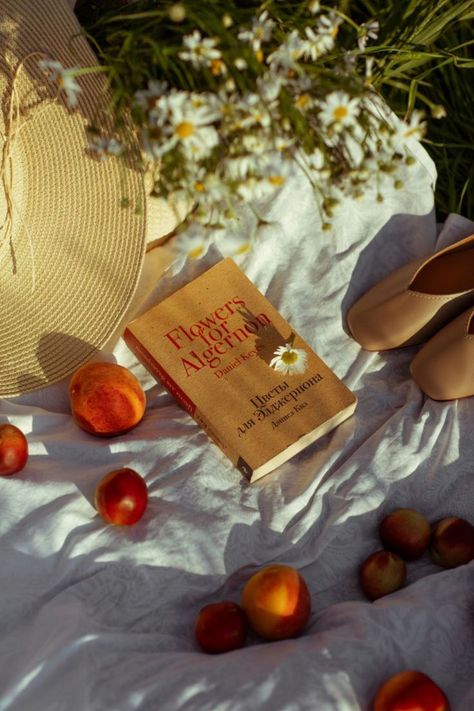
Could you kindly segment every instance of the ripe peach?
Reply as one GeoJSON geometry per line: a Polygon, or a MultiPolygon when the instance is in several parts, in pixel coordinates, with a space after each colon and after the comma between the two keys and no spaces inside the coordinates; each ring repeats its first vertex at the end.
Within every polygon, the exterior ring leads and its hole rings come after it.
{"type": "Polygon", "coordinates": [[[470,562],[474,557],[474,526],[464,519],[453,517],[449,517],[439,521],[433,528],[430,550],[430,555],[434,563],[447,568],[456,567],[470,562]]]}
{"type": "Polygon", "coordinates": [[[234,602],[226,601],[206,605],[199,611],[195,625],[195,638],[203,650],[208,653],[221,653],[233,650],[244,646],[248,630],[248,623],[244,612],[240,606],[234,602]]]}
{"type": "Polygon", "coordinates": [[[384,550],[380,550],[369,556],[363,563],[360,569],[359,575],[361,587],[369,599],[373,600],[396,591],[404,585],[406,577],[406,567],[405,563],[397,554],[384,550]]]}
{"type": "Polygon", "coordinates": [[[420,671],[412,670],[405,670],[393,676],[380,686],[372,702],[372,711],[450,711],[450,706],[447,698],[444,693],[433,681],[430,677],[420,671]]]}
{"type": "Polygon", "coordinates": [[[126,368],[113,363],[103,362],[92,362],[81,367],[73,374],[69,387],[69,391],[72,414],[78,425],[86,431],[97,436],[113,436],[127,432],[138,424],[144,415],[146,404],[145,394],[137,378],[126,368]]]}
{"type": "Polygon", "coordinates": [[[301,633],[308,620],[311,610],[311,599],[306,583],[300,574],[293,568],[286,565],[274,564],[262,568],[249,579],[244,588],[242,595],[242,604],[251,625],[258,634],[265,639],[276,640],[294,637],[301,633]]]}
{"type": "Polygon", "coordinates": [[[26,463],[28,456],[28,446],[26,437],[18,427],[10,424],[2,424],[0,427],[0,475],[8,476],[16,473],[23,469],[26,463]]]}
{"type": "Polygon", "coordinates": [[[379,531],[380,537],[384,546],[391,551],[396,553],[407,560],[414,560],[420,557],[427,550],[429,543],[431,530],[429,522],[422,514],[415,510],[407,508],[402,508],[393,511],[384,518],[379,527],[379,531]]]}
{"type": "Polygon", "coordinates": [[[125,467],[111,472],[102,479],[96,487],[95,498],[95,504],[98,511],[106,522],[118,525],[131,525],[137,522],[142,516],[146,508],[148,500],[148,492],[145,480],[136,472],[129,468],[125,467]]]}

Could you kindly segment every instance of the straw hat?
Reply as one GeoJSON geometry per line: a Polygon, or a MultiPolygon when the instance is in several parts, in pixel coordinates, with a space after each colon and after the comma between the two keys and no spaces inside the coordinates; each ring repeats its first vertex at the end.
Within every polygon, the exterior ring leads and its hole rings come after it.
{"type": "Polygon", "coordinates": [[[75,111],[69,108],[63,91],[52,101],[54,92],[38,62],[46,58],[61,62],[64,67],[93,66],[98,62],[80,32],[76,18],[63,0],[0,0],[0,138],[2,143],[0,193],[0,376],[0,396],[13,396],[37,389],[68,376],[104,345],[127,311],[138,283],[148,239],[155,240],[173,229],[177,218],[159,201],[149,211],[141,176],[129,159],[112,157],[102,162],[88,155],[85,126],[95,118],[98,103],[103,100],[104,80],[100,73],[84,74],[76,79],[81,87],[75,111]]]}

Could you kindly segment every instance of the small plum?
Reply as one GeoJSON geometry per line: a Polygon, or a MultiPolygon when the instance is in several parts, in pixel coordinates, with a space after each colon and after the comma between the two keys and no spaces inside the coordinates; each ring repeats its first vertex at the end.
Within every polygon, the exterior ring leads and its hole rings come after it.
{"type": "Polygon", "coordinates": [[[359,578],[362,589],[369,599],[374,600],[391,593],[401,588],[405,584],[406,576],[406,566],[404,561],[396,554],[389,551],[379,550],[368,557],[363,563],[359,572],[359,578]]]}
{"type": "Polygon", "coordinates": [[[205,653],[215,654],[222,653],[243,647],[245,644],[248,631],[248,622],[245,614],[241,607],[233,601],[227,600],[206,605],[198,613],[195,624],[195,639],[205,653]]]}
{"type": "Polygon", "coordinates": [[[311,610],[311,598],[306,584],[302,576],[291,566],[275,564],[264,567],[257,572],[247,581],[242,594],[242,605],[253,628],[262,638],[270,640],[284,639],[297,636],[301,633],[309,618],[311,610]]]}
{"type": "Polygon", "coordinates": [[[0,475],[7,476],[12,475],[22,470],[26,464],[28,457],[28,444],[25,436],[19,428],[10,424],[2,424],[0,427],[0,475]]]}
{"type": "Polygon", "coordinates": [[[136,523],[142,516],[147,506],[148,498],[148,492],[145,480],[136,472],[129,468],[125,467],[111,472],[102,479],[96,487],[95,498],[95,504],[98,511],[106,522],[117,525],[131,525],[136,523]]]}
{"type": "Polygon", "coordinates": [[[463,518],[449,517],[439,521],[434,525],[431,538],[430,555],[433,561],[440,566],[448,568],[452,568],[469,563],[474,557],[474,526],[463,518]]]}
{"type": "Polygon", "coordinates": [[[90,362],[78,369],[72,377],[69,386],[69,393],[72,415],[77,424],[84,430],[96,436],[103,437],[115,436],[127,432],[137,425],[143,417],[146,406],[146,398],[140,383],[134,375],[126,368],[117,364],[108,362],[90,362]]]}
{"type": "Polygon", "coordinates": [[[415,560],[422,556],[428,547],[430,539],[431,529],[429,522],[422,514],[415,510],[407,508],[401,508],[393,511],[384,518],[379,527],[379,532],[382,543],[389,550],[396,553],[406,560],[415,560]]]}
{"type": "Polygon", "coordinates": [[[381,685],[376,693],[372,703],[371,711],[450,711],[450,705],[446,696],[430,677],[420,671],[412,670],[405,670],[391,677],[381,685]]]}

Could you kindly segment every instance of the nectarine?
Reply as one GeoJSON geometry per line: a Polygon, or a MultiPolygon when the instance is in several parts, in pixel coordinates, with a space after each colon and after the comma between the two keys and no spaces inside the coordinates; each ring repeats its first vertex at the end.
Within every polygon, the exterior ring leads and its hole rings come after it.
{"type": "Polygon", "coordinates": [[[373,700],[372,711],[450,711],[450,706],[447,698],[444,693],[433,681],[430,677],[420,671],[412,670],[405,670],[393,676],[380,686],[373,700]]]}
{"type": "Polygon", "coordinates": [[[244,612],[240,606],[234,602],[228,600],[210,604],[203,607],[198,614],[195,625],[195,637],[202,650],[208,653],[221,653],[230,651],[244,646],[248,630],[248,623],[244,612]]]}
{"type": "Polygon", "coordinates": [[[434,563],[447,568],[456,567],[470,562],[474,557],[474,526],[464,519],[453,517],[448,517],[438,522],[433,528],[430,550],[430,555],[434,563]]]}
{"type": "Polygon", "coordinates": [[[81,367],[73,375],[69,386],[69,390],[72,415],[79,426],[86,431],[97,436],[112,436],[122,434],[130,430],[138,424],[144,415],[146,404],[145,394],[137,378],[126,368],[115,363],[101,362],[92,362],[81,367]]]}
{"type": "Polygon", "coordinates": [[[146,508],[148,500],[148,492],[145,480],[136,472],[129,468],[125,467],[111,472],[102,479],[96,487],[95,498],[95,504],[98,511],[106,522],[118,525],[131,525],[137,522],[142,516],[146,508]]]}
{"type": "Polygon", "coordinates": [[[23,469],[26,463],[28,456],[28,445],[26,437],[18,427],[10,424],[2,424],[0,427],[0,475],[8,476],[16,473],[23,469]]]}
{"type": "Polygon", "coordinates": [[[388,549],[396,553],[407,560],[414,560],[420,557],[427,550],[429,543],[431,530],[429,522],[422,514],[415,510],[407,508],[401,508],[393,511],[384,518],[379,527],[379,532],[383,545],[388,549]]]}
{"type": "Polygon", "coordinates": [[[359,574],[361,587],[369,599],[373,600],[396,591],[404,585],[406,577],[406,567],[405,563],[397,554],[384,550],[380,550],[369,556],[362,564],[359,574]]]}
{"type": "Polygon", "coordinates": [[[307,622],[311,611],[311,599],[306,583],[298,571],[287,565],[274,564],[262,568],[249,579],[244,588],[242,595],[242,605],[251,625],[258,634],[265,639],[274,640],[283,639],[297,636],[301,633],[307,622]]]}

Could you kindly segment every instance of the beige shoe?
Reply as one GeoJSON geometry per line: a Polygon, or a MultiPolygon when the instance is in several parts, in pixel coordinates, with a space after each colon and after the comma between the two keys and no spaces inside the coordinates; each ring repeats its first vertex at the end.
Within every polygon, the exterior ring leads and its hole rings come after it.
{"type": "Polygon", "coordinates": [[[347,322],[353,338],[368,350],[385,350],[423,342],[474,302],[474,234],[440,251],[427,259],[413,261],[397,270],[372,288],[353,305],[347,315],[347,322]]]}
{"type": "Polygon", "coordinates": [[[423,391],[431,398],[437,400],[451,400],[474,395],[474,309],[470,308],[463,313],[433,336],[420,350],[412,362],[410,368],[411,375],[423,391]]]}

